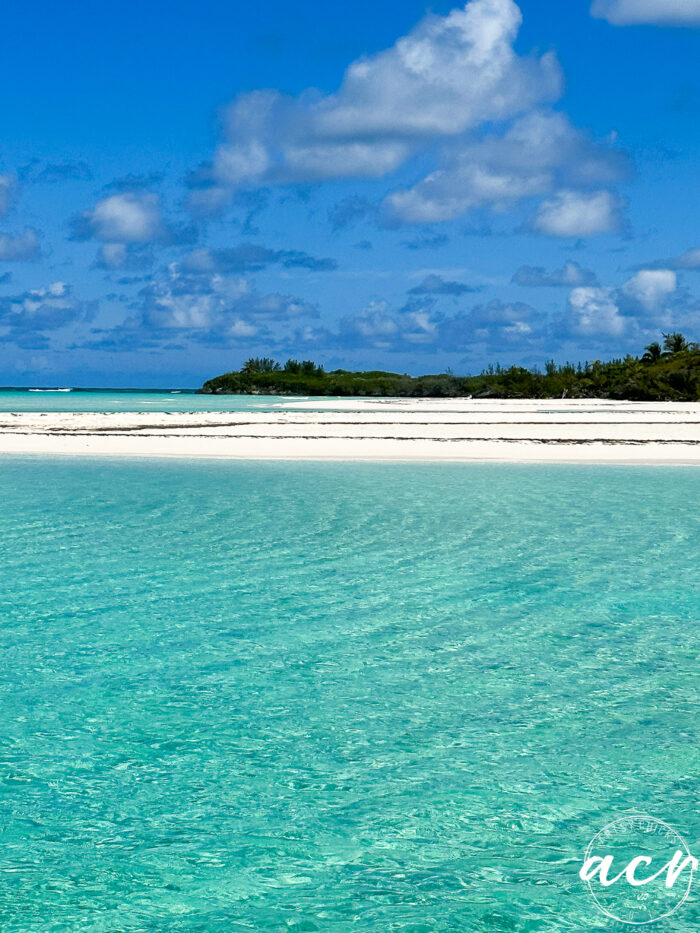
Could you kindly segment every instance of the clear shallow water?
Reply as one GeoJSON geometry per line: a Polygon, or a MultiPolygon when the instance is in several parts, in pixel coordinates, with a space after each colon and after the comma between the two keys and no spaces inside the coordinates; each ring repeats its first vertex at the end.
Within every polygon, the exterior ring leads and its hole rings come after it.
{"type": "MultiPolygon", "coordinates": [[[[231,411],[236,412],[273,411],[285,407],[289,402],[309,400],[305,398],[286,399],[276,396],[224,396],[202,395],[186,392],[131,391],[124,392],[105,390],[85,391],[17,390],[0,390],[0,412],[51,412],[55,413],[78,412],[156,412],[192,412],[231,411]]],[[[327,404],[329,399],[318,400],[327,404]]]]}
{"type": "MultiPolygon", "coordinates": [[[[700,472],[691,469],[489,465],[257,464],[0,460],[0,601],[2,608],[0,926],[4,933],[75,931],[335,931],[431,933],[435,931],[586,931],[608,929],[576,877],[586,844],[605,823],[632,809],[672,822],[694,849],[700,849],[700,816],[697,811],[699,677],[700,472]]],[[[695,895],[667,925],[672,930],[697,930],[700,908],[695,895]]]]}

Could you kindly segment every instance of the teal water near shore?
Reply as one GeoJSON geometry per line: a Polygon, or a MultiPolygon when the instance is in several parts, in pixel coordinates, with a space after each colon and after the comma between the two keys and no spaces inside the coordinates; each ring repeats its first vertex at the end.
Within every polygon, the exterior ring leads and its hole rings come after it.
{"type": "MultiPolygon", "coordinates": [[[[270,930],[375,933],[489,933],[610,929],[577,877],[587,843],[605,824],[632,810],[670,822],[695,850],[699,849],[700,695],[700,469],[639,467],[87,461],[0,458],[1,628],[0,929],[5,933],[233,933],[270,930]]],[[[700,904],[693,894],[668,929],[698,930],[700,904]]]]}
{"type": "Polygon", "coordinates": [[[185,391],[124,391],[110,390],[78,391],[66,390],[0,390],[0,412],[46,412],[53,413],[86,412],[106,413],[115,412],[137,412],[142,413],[224,411],[247,412],[276,410],[285,404],[285,399],[278,396],[228,396],[200,395],[185,391]]]}

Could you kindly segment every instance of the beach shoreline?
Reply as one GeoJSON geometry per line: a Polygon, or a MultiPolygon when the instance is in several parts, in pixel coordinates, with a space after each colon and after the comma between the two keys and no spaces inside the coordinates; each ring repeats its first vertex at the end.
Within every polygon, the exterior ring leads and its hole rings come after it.
{"type": "Polygon", "coordinates": [[[252,460],[405,461],[662,464],[700,465],[700,403],[619,402],[594,400],[351,399],[327,401],[286,399],[270,411],[154,412],[0,412],[0,455],[24,455],[252,460]]]}

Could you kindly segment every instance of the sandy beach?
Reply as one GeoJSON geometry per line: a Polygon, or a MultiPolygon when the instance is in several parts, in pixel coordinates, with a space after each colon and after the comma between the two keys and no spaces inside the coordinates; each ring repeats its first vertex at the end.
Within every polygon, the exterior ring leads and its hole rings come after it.
{"type": "Polygon", "coordinates": [[[0,454],[24,454],[247,459],[513,461],[524,462],[700,463],[700,404],[610,402],[597,400],[528,400],[405,399],[291,400],[280,401],[279,408],[271,412],[111,413],[59,413],[29,412],[0,414],[0,454]]]}

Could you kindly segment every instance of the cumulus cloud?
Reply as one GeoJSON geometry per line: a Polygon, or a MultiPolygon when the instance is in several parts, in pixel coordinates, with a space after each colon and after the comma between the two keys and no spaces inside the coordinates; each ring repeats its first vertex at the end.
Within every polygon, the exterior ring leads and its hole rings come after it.
{"type": "Polygon", "coordinates": [[[0,234],[0,262],[19,262],[34,261],[40,258],[41,250],[38,232],[30,227],[26,227],[23,233],[15,235],[5,234],[0,234]]]}
{"type": "MultiPolygon", "coordinates": [[[[145,244],[179,244],[192,242],[195,238],[195,231],[190,227],[176,227],[166,222],[163,216],[161,201],[157,194],[146,192],[124,192],[103,197],[91,210],[85,211],[73,219],[72,223],[74,239],[95,239],[103,243],[131,247],[141,246],[145,244]]],[[[102,254],[97,261],[99,266],[105,260],[102,254]]]]}
{"type": "Polygon", "coordinates": [[[229,109],[225,139],[215,154],[211,175],[214,182],[228,188],[251,184],[321,181],[336,178],[377,178],[395,170],[427,140],[458,135],[488,120],[507,119],[544,99],[555,99],[560,92],[560,73],[553,55],[527,58],[518,57],[512,47],[521,22],[521,12],[512,0],[475,0],[443,17],[429,16],[390,49],[352,62],[337,93],[326,96],[310,90],[295,99],[270,90],[242,94],[229,109]]]}
{"type": "Polygon", "coordinates": [[[470,292],[474,292],[480,290],[476,287],[472,286],[460,282],[447,280],[437,274],[429,274],[424,278],[420,284],[410,289],[409,294],[416,295],[447,295],[456,297],[470,292]]]}
{"type": "Polygon", "coordinates": [[[587,286],[596,284],[596,276],[593,271],[582,268],[577,262],[569,261],[562,268],[549,273],[543,267],[523,266],[518,269],[513,276],[512,283],[526,287],[565,287],[587,286]]]}
{"type": "Polygon", "coordinates": [[[388,302],[384,301],[372,301],[357,314],[347,316],[341,320],[340,331],[346,345],[360,344],[373,346],[378,348],[389,349],[396,343],[400,333],[399,323],[397,317],[389,312],[388,302]]]}
{"type": "Polygon", "coordinates": [[[573,290],[569,298],[569,311],[572,330],[579,335],[588,336],[606,336],[620,337],[626,330],[629,322],[625,319],[616,300],[615,290],[610,288],[588,287],[581,287],[573,290]]]}
{"type": "Polygon", "coordinates": [[[506,303],[496,300],[453,315],[445,315],[436,310],[432,301],[423,302],[413,299],[398,311],[392,311],[384,300],[372,302],[359,313],[343,318],[337,338],[345,347],[366,346],[390,352],[405,352],[419,346],[428,351],[473,352],[478,345],[479,352],[496,353],[505,346],[532,348],[539,345],[549,326],[546,317],[529,305],[520,302],[506,303]]]}
{"type": "Polygon", "coordinates": [[[603,233],[618,231],[622,224],[621,204],[619,198],[609,191],[603,190],[589,193],[566,190],[560,192],[542,204],[532,222],[533,231],[546,235],[560,237],[588,237],[603,233]]]}
{"type": "Polygon", "coordinates": [[[374,56],[361,59],[350,66],[339,93],[323,102],[317,115],[319,130],[336,139],[351,138],[376,133],[387,143],[390,136],[455,135],[476,126],[487,119],[507,118],[544,98],[557,95],[560,90],[560,76],[557,64],[551,55],[528,59],[518,57],[512,47],[522,19],[519,9],[511,0],[474,0],[462,9],[456,9],[445,17],[429,16],[392,48],[374,56]]]}
{"type": "Polygon", "coordinates": [[[383,178],[416,161],[424,177],[411,187],[391,192],[380,206],[356,196],[338,204],[329,214],[335,230],[368,216],[388,225],[450,221],[479,206],[496,211],[507,209],[521,199],[549,197],[557,191],[601,188],[615,183],[624,173],[623,159],[612,147],[595,144],[562,114],[549,112],[548,105],[560,98],[563,80],[554,54],[520,56],[513,47],[523,18],[514,0],[474,0],[444,16],[430,15],[388,49],[351,63],[336,94],[324,94],[311,89],[294,98],[270,89],[243,94],[229,108],[222,139],[211,161],[190,176],[192,208],[216,213],[241,188],[340,180],[383,178]]]}
{"type": "Polygon", "coordinates": [[[700,0],[594,0],[591,10],[593,16],[604,19],[615,25],[651,24],[665,26],[700,26],[700,0]]]}
{"type": "Polygon", "coordinates": [[[650,330],[672,325],[675,296],[677,292],[677,278],[674,271],[666,269],[642,269],[619,287],[600,286],[580,287],[573,289],[569,297],[568,308],[568,326],[573,334],[587,336],[606,336],[619,337],[632,334],[638,335],[650,330]]]}
{"type": "MultiPolygon", "coordinates": [[[[697,306],[679,286],[674,270],[643,269],[618,286],[579,284],[570,289],[565,314],[552,316],[524,302],[506,302],[496,299],[448,315],[438,309],[436,294],[412,294],[404,306],[394,311],[386,301],[372,301],[359,312],[343,318],[336,332],[326,330],[317,337],[318,345],[351,348],[371,348],[390,353],[409,353],[419,347],[425,352],[459,352],[471,358],[497,357],[507,348],[509,359],[541,357],[545,353],[550,354],[557,341],[583,340],[587,346],[609,350],[610,346],[637,348],[663,330],[682,329],[697,318],[697,306]]],[[[575,264],[567,264],[561,269],[544,277],[569,286],[575,281],[589,281],[590,273],[575,264]]],[[[538,285],[542,270],[536,269],[538,285]]]]}
{"type": "Polygon", "coordinates": [[[140,293],[140,313],[133,325],[159,335],[178,333],[203,342],[224,344],[255,339],[267,339],[272,347],[280,330],[292,320],[318,317],[318,310],[315,305],[290,295],[278,293],[261,293],[245,277],[222,274],[216,271],[194,271],[186,269],[178,263],[173,263],[164,275],[147,285],[140,293]]]}
{"type": "Polygon", "coordinates": [[[33,289],[16,295],[0,298],[0,325],[10,328],[4,339],[26,346],[45,346],[45,333],[54,331],[73,323],[90,320],[94,316],[97,306],[96,302],[79,300],[73,295],[71,287],[64,282],[57,281],[44,288],[33,289]]]}
{"type": "Polygon", "coordinates": [[[84,212],[74,221],[74,234],[81,239],[94,238],[104,242],[126,244],[151,242],[163,238],[164,228],[159,197],[154,194],[144,194],[124,193],[107,197],[98,202],[92,210],[84,212]]]}
{"type": "Polygon", "coordinates": [[[0,217],[8,213],[14,201],[16,192],[16,180],[14,176],[9,174],[0,174],[0,217]]]}
{"type": "Polygon", "coordinates": [[[662,304],[667,297],[675,292],[677,288],[677,277],[674,271],[666,269],[642,269],[622,286],[622,293],[648,311],[654,311],[662,304]]]}
{"type": "Polygon", "coordinates": [[[330,335],[331,340],[345,347],[371,347],[390,352],[414,349],[418,345],[429,348],[437,346],[440,341],[440,329],[444,316],[434,311],[431,304],[409,302],[404,308],[396,312],[390,311],[387,301],[373,301],[357,314],[347,316],[341,320],[338,334],[330,335]]]}
{"type": "MultiPolygon", "coordinates": [[[[232,190],[243,184],[284,183],[354,177],[380,177],[392,172],[417,153],[437,142],[443,146],[445,167],[426,178],[422,188],[396,193],[386,205],[397,219],[415,222],[449,219],[480,203],[498,203],[551,190],[551,175],[579,158],[579,174],[614,175],[599,152],[560,115],[532,114],[529,122],[519,122],[504,139],[492,138],[477,144],[465,144],[466,135],[488,122],[510,120],[560,95],[560,72],[553,56],[521,58],[512,49],[522,17],[513,0],[474,0],[445,17],[429,16],[390,50],[352,63],[337,94],[324,96],[309,91],[294,100],[269,90],[241,96],[231,108],[226,139],[218,149],[209,175],[213,184],[232,190]],[[531,149],[525,156],[517,150],[523,143],[531,149]],[[534,158],[541,163],[533,169],[526,166],[534,158]]],[[[372,210],[366,203],[347,202],[334,211],[333,222],[340,226],[372,210]]]]}
{"type": "MultiPolygon", "coordinates": [[[[597,147],[580,131],[573,127],[565,114],[537,111],[516,119],[504,135],[491,134],[479,141],[446,148],[443,157],[444,165],[411,188],[394,192],[384,201],[384,213],[388,222],[427,223],[452,220],[477,207],[488,207],[499,211],[524,198],[544,196],[559,188],[576,188],[611,183],[624,177],[627,162],[619,152],[597,147]]],[[[582,201],[590,200],[591,195],[572,190],[558,197],[577,198],[582,201]]],[[[613,197],[606,192],[599,192],[600,196],[613,197]]]]}
{"type": "Polygon", "coordinates": [[[532,306],[522,302],[505,303],[496,299],[486,304],[478,306],[465,314],[458,315],[446,321],[442,328],[444,345],[467,350],[476,343],[484,345],[489,352],[497,352],[504,346],[532,346],[542,335],[546,326],[546,318],[532,306]]]}

